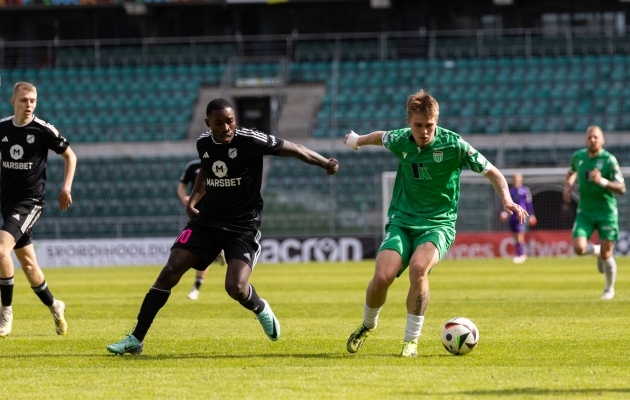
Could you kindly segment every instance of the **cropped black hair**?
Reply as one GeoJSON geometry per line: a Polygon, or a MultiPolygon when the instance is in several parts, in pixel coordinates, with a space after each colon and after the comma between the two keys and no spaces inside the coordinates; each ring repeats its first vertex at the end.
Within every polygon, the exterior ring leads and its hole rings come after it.
{"type": "Polygon", "coordinates": [[[213,110],[221,110],[227,108],[233,108],[229,101],[226,100],[222,98],[216,98],[208,103],[206,110],[206,116],[209,116],[213,110]]]}

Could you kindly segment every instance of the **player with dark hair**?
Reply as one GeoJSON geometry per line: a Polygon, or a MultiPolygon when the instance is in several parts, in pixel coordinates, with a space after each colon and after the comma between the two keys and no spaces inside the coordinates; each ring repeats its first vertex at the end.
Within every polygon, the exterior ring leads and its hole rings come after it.
{"type": "Polygon", "coordinates": [[[1,210],[4,222],[0,230],[0,337],[6,337],[11,333],[13,320],[12,305],[14,282],[14,265],[10,254],[13,250],[34,292],[49,309],[54,319],[57,334],[64,335],[68,332],[64,314],[66,305],[61,301],[54,298],[48,286],[43,273],[37,263],[35,251],[31,239],[33,226],[40,216],[44,207],[47,161],[49,149],[60,155],[65,159],[64,179],[58,198],[60,209],[64,211],[72,204],[71,188],[76,166],[76,157],[65,138],[51,125],[35,116],[34,112],[37,104],[37,91],[34,85],[27,82],[17,82],[14,87],[11,101],[14,108],[14,115],[0,120],[0,150],[2,158],[1,177],[1,210]]]}
{"type": "MultiPolygon", "coordinates": [[[[500,218],[502,222],[509,221],[509,225],[510,231],[514,234],[515,242],[515,254],[513,260],[515,264],[523,264],[527,258],[525,251],[525,233],[527,229],[527,222],[521,223],[518,219],[516,214],[508,215],[506,211],[501,211],[500,218]]],[[[538,223],[534,214],[532,198],[529,187],[523,185],[523,178],[520,173],[516,173],[513,177],[513,184],[510,188],[510,195],[514,203],[518,204],[528,212],[529,216],[529,225],[534,226],[538,223]]]]}
{"type": "Polygon", "coordinates": [[[362,145],[376,145],[386,147],[399,161],[383,240],[378,250],[374,275],[367,288],[363,322],[350,336],[347,342],[347,351],[354,354],[362,347],[369,334],[376,329],[379,313],[386,300],[389,286],[409,267],[410,286],[406,300],[407,322],[401,353],[403,357],[417,357],[417,345],[429,300],[428,273],[444,256],[455,239],[455,225],[458,207],[461,169],[466,167],[479,174],[486,176],[500,196],[505,210],[509,214],[515,213],[521,223],[527,215],[526,211],[512,201],[507,183],[502,173],[457,134],[438,126],[439,108],[438,102],[429,94],[422,90],[408,97],[407,104],[407,116],[408,128],[386,131],[376,131],[362,136],[352,132],[343,139],[344,143],[357,150],[362,145]]]}
{"type": "Polygon", "coordinates": [[[197,142],[197,149],[202,165],[195,182],[186,210],[191,220],[179,236],[173,246],[167,263],[144,299],[133,332],[117,343],[106,346],[109,352],[122,355],[126,353],[139,354],[143,351],[143,341],[157,313],[166,303],[173,287],[177,284],[184,273],[191,268],[202,270],[224,249],[227,262],[225,288],[230,297],[255,314],[268,338],[275,341],[280,337],[280,325],[267,301],[259,297],[254,287],[247,282],[261,252],[259,227],[261,222],[263,203],[261,191],[264,155],[270,155],[296,158],[306,163],[325,169],[328,175],[336,174],[338,167],[337,159],[327,159],[305,147],[256,130],[237,127],[233,107],[226,99],[214,99],[207,105],[205,125],[211,130],[200,136],[197,142]]]}
{"type": "MultiPolygon", "coordinates": [[[[192,181],[193,185],[198,173],[201,168],[201,160],[197,159],[193,159],[187,164],[180,178],[177,188],[177,194],[185,208],[186,207],[190,196],[187,193],[187,188],[192,181]]],[[[208,271],[209,265],[208,268],[200,271],[196,271],[194,284],[187,296],[190,300],[197,300],[199,295],[200,288],[203,283],[208,271]]],[[[221,265],[226,265],[223,249],[215,261],[219,261],[221,265]]]]}
{"type": "Polygon", "coordinates": [[[605,287],[600,299],[607,300],[613,299],[615,294],[614,286],[617,272],[617,266],[613,255],[614,243],[619,237],[618,212],[615,194],[623,195],[626,190],[625,182],[617,160],[612,154],[603,148],[605,141],[602,129],[597,126],[588,126],[586,133],[586,148],[576,151],[573,156],[570,167],[565,179],[563,198],[566,203],[570,203],[573,184],[577,178],[579,195],[577,213],[573,228],[573,247],[576,254],[581,256],[591,254],[598,256],[597,265],[599,272],[605,274],[605,287]],[[597,229],[600,241],[600,245],[595,245],[587,241],[597,229]]]}

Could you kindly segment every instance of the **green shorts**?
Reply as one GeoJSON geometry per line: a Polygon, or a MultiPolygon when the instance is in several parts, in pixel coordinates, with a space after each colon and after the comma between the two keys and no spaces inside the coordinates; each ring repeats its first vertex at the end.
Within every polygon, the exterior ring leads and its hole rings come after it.
{"type": "Polygon", "coordinates": [[[397,275],[398,278],[408,266],[412,255],[419,245],[429,242],[434,243],[439,253],[440,260],[442,259],[454,241],[455,237],[455,229],[450,226],[436,226],[429,229],[396,226],[388,223],[385,230],[385,236],[377,252],[379,252],[385,249],[395,250],[401,255],[403,264],[397,275]]]}
{"type": "Polygon", "coordinates": [[[580,237],[590,238],[594,231],[597,229],[600,240],[616,241],[619,237],[619,232],[618,219],[617,215],[607,215],[596,218],[578,213],[574,223],[572,236],[573,238],[580,237]]]}

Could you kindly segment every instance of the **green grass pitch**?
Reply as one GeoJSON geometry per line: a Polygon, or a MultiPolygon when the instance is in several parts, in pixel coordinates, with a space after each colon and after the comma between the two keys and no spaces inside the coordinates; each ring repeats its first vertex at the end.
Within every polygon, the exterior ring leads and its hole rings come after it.
{"type": "Polygon", "coordinates": [[[0,342],[1,399],[39,398],[54,399],[154,399],[249,398],[260,399],[381,398],[484,399],[513,398],[630,398],[630,283],[628,258],[620,258],[617,295],[612,301],[602,301],[603,276],[597,273],[594,257],[564,259],[531,259],[518,267],[507,260],[442,261],[430,275],[431,297],[416,359],[400,359],[399,354],[405,326],[405,299],[408,286],[407,272],[393,284],[377,328],[357,355],[345,352],[346,339],[362,320],[365,288],[373,272],[373,262],[345,263],[257,265],[251,280],[260,295],[269,300],[283,327],[279,342],[268,341],[255,317],[229,298],[222,287],[226,268],[213,264],[197,302],[185,298],[193,280],[192,272],[186,275],[156,319],[146,339],[143,356],[109,356],[104,345],[120,340],[133,324],[142,299],[159,272],[160,267],[45,269],[52,293],[67,303],[68,336],[57,337],[49,312],[37,299],[20,271],[16,271],[13,333],[0,342]],[[480,343],[471,354],[459,357],[448,354],[439,340],[442,323],[455,316],[469,317],[480,329],[480,343]]]}

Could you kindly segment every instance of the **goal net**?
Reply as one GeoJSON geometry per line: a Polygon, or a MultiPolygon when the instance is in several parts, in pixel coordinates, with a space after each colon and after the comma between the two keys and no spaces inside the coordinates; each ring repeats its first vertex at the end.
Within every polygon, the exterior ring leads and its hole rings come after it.
{"type": "MultiPolygon", "coordinates": [[[[463,170],[461,176],[460,197],[456,227],[457,237],[447,256],[451,258],[512,257],[514,249],[514,240],[507,223],[500,220],[502,204],[487,178],[468,170],[463,170]]],[[[533,168],[531,169],[503,169],[502,172],[510,184],[515,173],[520,173],[523,177],[523,185],[529,187],[532,195],[534,212],[538,221],[537,226],[529,227],[526,237],[528,256],[569,256],[573,254],[571,243],[571,230],[575,217],[579,194],[574,190],[570,205],[563,202],[562,195],[567,168],[533,168]]],[[[616,253],[630,254],[630,209],[630,198],[626,196],[617,196],[619,213],[620,239],[616,244],[616,253]]],[[[384,227],[387,221],[387,212],[391,198],[396,173],[392,171],[382,173],[382,222],[384,227]]],[[[630,177],[630,167],[621,168],[624,177],[630,177]]]]}

